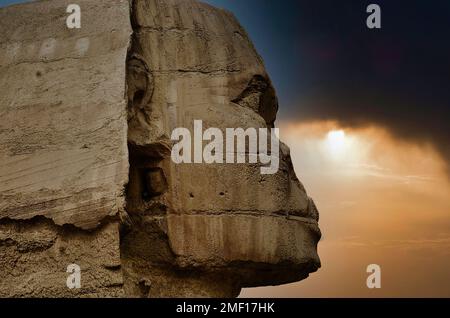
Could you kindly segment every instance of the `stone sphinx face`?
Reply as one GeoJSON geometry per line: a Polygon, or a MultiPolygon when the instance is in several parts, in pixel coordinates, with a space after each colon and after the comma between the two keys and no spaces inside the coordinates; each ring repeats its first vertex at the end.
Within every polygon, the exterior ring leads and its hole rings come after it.
{"type": "Polygon", "coordinates": [[[174,163],[170,156],[174,142],[170,137],[174,129],[184,127],[194,133],[194,120],[202,120],[204,130],[212,127],[221,129],[225,133],[226,128],[273,128],[278,107],[274,89],[261,59],[255,50],[246,33],[231,14],[200,3],[187,1],[175,6],[167,6],[155,1],[136,1],[133,10],[133,41],[127,64],[128,110],[128,141],[130,161],[130,178],[127,190],[127,209],[130,227],[123,231],[125,285],[133,293],[147,293],[150,289],[161,295],[183,294],[187,296],[223,296],[236,295],[242,287],[282,284],[303,279],[320,266],[316,248],[320,235],[317,209],[294,173],[288,147],[281,143],[279,151],[279,170],[274,174],[261,174],[260,163],[220,164],[174,163]]]}

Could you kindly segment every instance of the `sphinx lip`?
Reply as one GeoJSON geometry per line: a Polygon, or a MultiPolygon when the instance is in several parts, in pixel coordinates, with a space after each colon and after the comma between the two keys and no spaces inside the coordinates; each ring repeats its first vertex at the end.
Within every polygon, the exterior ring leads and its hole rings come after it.
{"type": "Polygon", "coordinates": [[[296,222],[305,224],[308,229],[320,238],[321,236],[321,232],[319,227],[318,220],[311,216],[305,215],[301,216],[297,215],[293,215],[286,212],[265,212],[253,210],[238,211],[232,210],[225,211],[191,211],[187,214],[173,211],[168,214],[174,215],[207,216],[231,216],[229,217],[238,216],[244,216],[249,217],[262,218],[266,217],[268,218],[283,219],[289,222],[296,222]]]}
{"type": "Polygon", "coordinates": [[[286,213],[277,213],[263,214],[256,212],[252,213],[243,213],[240,215],[246,215],[258,217],[269,217],[287,220],[289,222],[296,222],[305,224],[306,227],[320,239],[322,235],[319,226],[318,220],[311,216],[306,216],[308,215],[302,216],[294,215],[286,213]]]}
{"type": "Polygon", "coordinates": [[[319,239],[321,238],[322,234],[317,220],[311,217],[290,216],[289,215],[286,219],[307,224],[307,226],[313,233],[317,235],[319,239]]]}

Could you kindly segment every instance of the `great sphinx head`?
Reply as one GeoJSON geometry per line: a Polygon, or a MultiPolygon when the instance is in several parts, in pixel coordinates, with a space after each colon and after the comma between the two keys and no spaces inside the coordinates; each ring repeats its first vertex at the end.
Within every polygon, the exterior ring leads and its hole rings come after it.
{"type": "MultiPolygon", "coordinates": [[[[276,172],[263,174],[261,162],[227,163],[176,163],[173,159],[173,131],[182,127],[195,134],[194,122],[202,121],[202,129],[216,128],[225,134],[227,128],[266,129],[268,140],[274,140],[274,127],[278,105],[276,94],[262,61],[245,31],[230,13],[193,0],[134,0],[128,12],[131,17],[130,31],[110,36],[119,45],[128,35],[129,46],[108,44],[113,41],[102,33],[96,37],[106,45],[120,51],[110,62],[106,59],[101,63],[117,63],[110,74],[106,74],[107,67],[101,71],[110,83],[110,95],[97,87],[85,88],[94,90],[93,97],[84,100],[95,105],[96,121],[91,122],[84,110],[69,110],[70,116],[64,117],[61,125],[66,123],[79,139],[70,141],[59,131],[60,137],[43,137],[57,140],[67,152],[86,160],[91,170],[89,175],[80,167],[82,175],[77,177],[74,171],[75,186],[66,180],[30,189],[27,193],[39,192],[45,200],[55,195],[52,189],[67,187],[58,193],[73,193],[70,203],[56,200],[54,209],[34,211],[32,199],[21,202],[31,207],[26,211],[0,204],[2,214],[15,220],[43,214],[58,224],[72,224],[80,228],[93,230],[106,219],[118,225],[120,264],[124,294],[128,296],[237,296],[241,288],[282,284],[302,280],[320,267],[316,246],[320,238],[317,209],[295,174],[287,145],[275,143],[278,149],[267,149],[277,160],[276,172]],[[102,139],[90,135],[97,128],[102,130],[102,139]],[[86,119],[75,119],[81,126],[69,122],[78,115],[86,119]],[[71,203],[72,212],[59,208],[71,203]],[[117,77],[122,74],[124,80],[123,90],[117,77]],[[86,209],[92,209],[96,213],[86,214],[86,209]],[[100,122],[107,116],[109,121],[100,122]]],[[[0,195],[12,202],[23,197],[4,185],[0,195]]],[[[47,156],[37,149],[33,156],[45,164],[47,156]]],[[[247,147],[245,151],[247,159],[262,150],[247,147]]],[[[49,71],[43,64],[36,82],[49,71]]],[[[63,164],[68,153],[58,153],[63,164]]],[[[76,46],[84,37],[79,35],[72,45],[76,46]]],[[[87,69],[85,74],[88,79],[96,76],[87,69]]],[[[88,49],[84,54],[96,57],[94,51],[88,49]]],[[[104,0],[99,5],[108,7],[112,5],[104,0]]],[[[106,47],[98,47],[107,54],[112,54],[106,47]]],[[[120,1],[116,6],[125,5],[126,1],[120,1]]],[[[224,147],[223,156],[230,155],[224,147]]],[[[232,155],[239,155],[234,147],[232,155]]],[[[14,147],[12,139],[9,154],[14,147]]],[[[57,123],[56,117],[49,122],[57,123]]]]}
{"type": "MultiPolygon", "coordinates": [[[[169,266],[185,275],[202,272],[211,282],[225,280],[234,294],[242,287],[248,287],[286,283],[300,280],[319,267],[316,245],[320,236],[317,210],[293,171],[288,147],[282,144],[278,150],[279,168],[275,173],[261,174],[261,163],[222,163],[190,162],[174,162],[171,153],[173,131],[180,127],[189,128],[194,149],[195,121],[201,121],[203,132],[210,128],[219,128],[226,138],[226,128],[270,128],[274,126],[278,105],[274,89],[260,57],[255,50],[247,34],[230,13],[194,1],[179,1],[164,6],[156,1],[135,1],[133,25],[135,30],[132,51],[128,61],[128,83],[130,172],[130,181],[128,189],[127,210],[133,220],[141,226],[161,229],[167,248],[173,255],[169,266]]],[[[227,156],[224,146],[219,155],[227,156]]],[[[246,152],[251,153],[247,142],[246,152]]]]}

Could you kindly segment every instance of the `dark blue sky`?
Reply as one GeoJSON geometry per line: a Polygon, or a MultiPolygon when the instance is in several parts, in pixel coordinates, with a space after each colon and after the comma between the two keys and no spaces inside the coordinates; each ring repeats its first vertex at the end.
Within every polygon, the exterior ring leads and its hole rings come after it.
{"type": "MultiPolygon", "coordinates": [[[[280,105],[279,118],[299,121],[306,120],[331,119],[339,121],[344,125],[359,125],[376,124],[386,127],[398,137],[415,141],[431,141],[450,159],[450,149],[448,142],[450,135],[450,49],[450,0],[370,0],[209,0],[203,1],[232,11],[247,30],[263,58],[279,95],[280,105]],[[365,23],[367,17],[366,8],[369,3],[378,3],[382,10],[382,30],[369,30],[365,23]]],[[[0,6],[25,1],[0,0],[0,6]]]]}

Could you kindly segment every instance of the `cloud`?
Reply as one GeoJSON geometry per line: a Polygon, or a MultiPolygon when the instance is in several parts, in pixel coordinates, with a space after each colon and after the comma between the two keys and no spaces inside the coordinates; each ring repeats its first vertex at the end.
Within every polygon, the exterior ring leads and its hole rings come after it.
{"type": "Polygon", "coordinates": [[[442,101],[435,101],[433,105],[429,105],[426,101],[412,100],[409,96],[404,98],[383,96],[381,91],[379,96],[372,98],[370,92],[365,95],[361,93],[349,94],[345,96],[341,94],[329,94],[325,97],[312,98],[308,103],[303,103],[298,111],[292,111],[296,116],[290,115],[291,120],[295,117],[297,121],[320,120],[335,120],[343,127],[356,128],[371,125],[376,125],[384,127],[396,137],[409,142],[433,145],[447,162],[450,166],[450,147],[449,143],[450,137],[450,95],[446,104],[442,101]]]}
{"type": "Polygon", "coordinates": [[[417,2],[404,6],[401,2],[379,1],[382,11],[382,29],[374,31],[367,28],[364,23],[365,2],[342,4],[342,2],[319,1],[307,3],[300,2],[297,39],[299,48],[298,56],[301,66],[298,67],[298,80],[290,84],[296,85],[296,96],[286,105],[281,105],[280,118],[298,121],[325,120],[335,120],[345,127],[357,127],[371,125],[378,125],[386,128],[398,138],[416,143],[431,143],[440,153],[450,166],[450,43],[447,39],[450,32],[450,26],[447,22],[450,18],[450,4],[444,1],[431,3],[417,2]]]}

